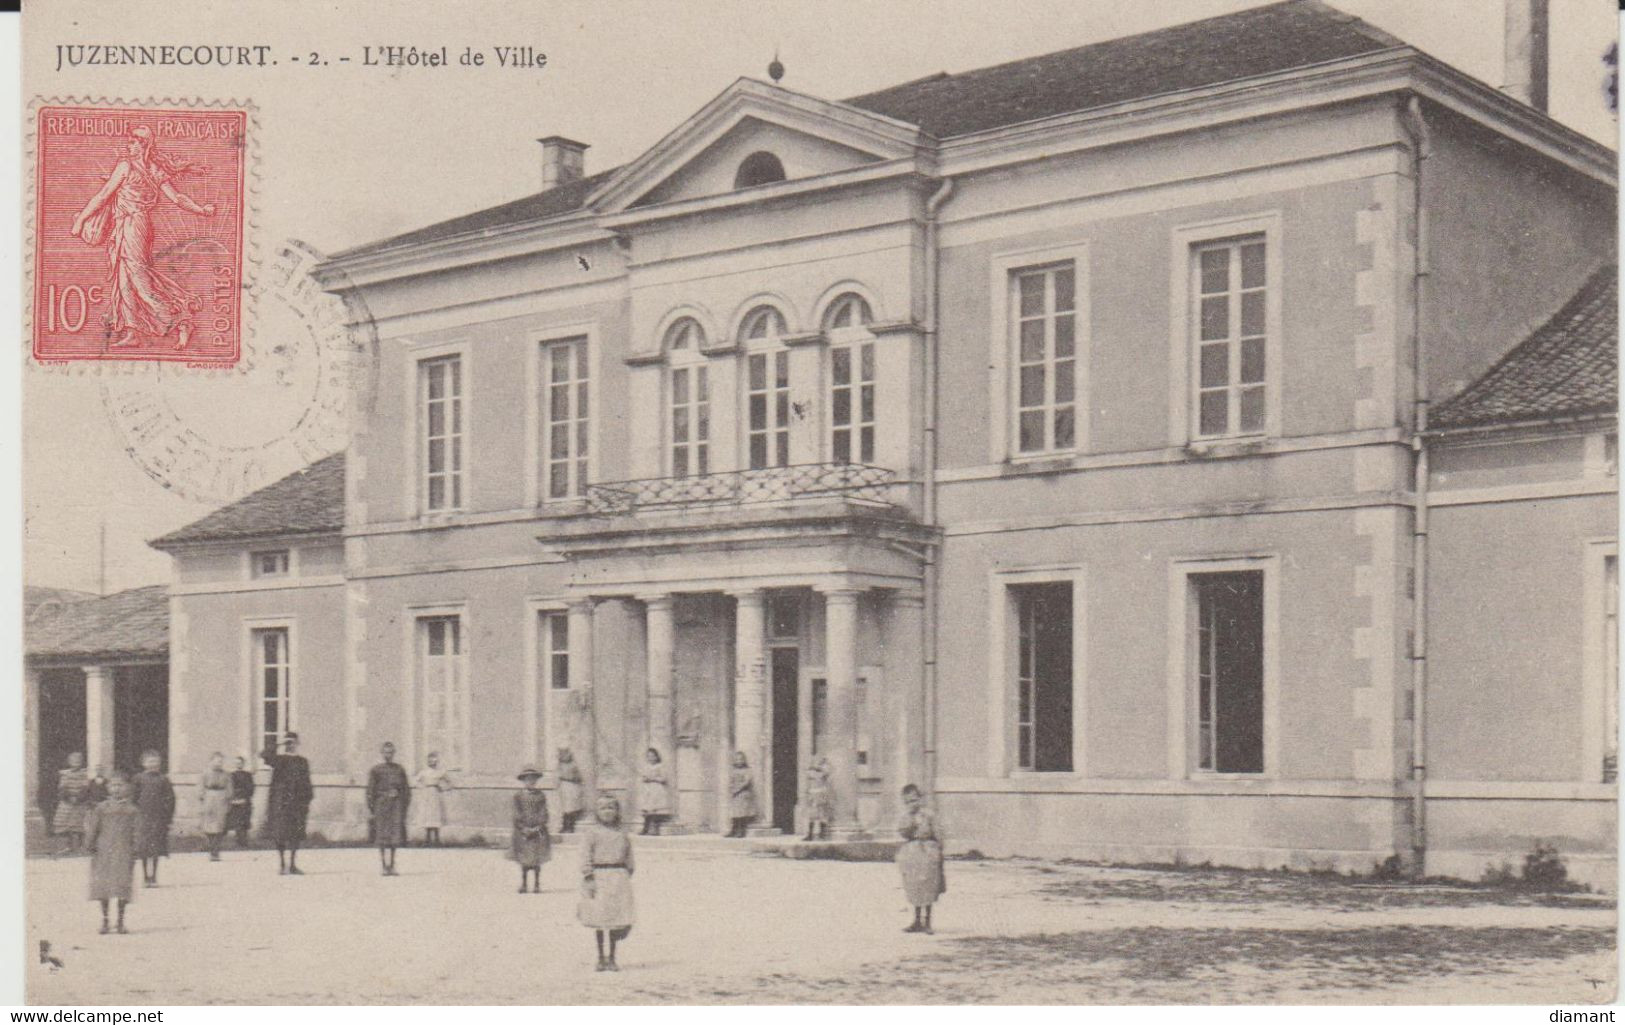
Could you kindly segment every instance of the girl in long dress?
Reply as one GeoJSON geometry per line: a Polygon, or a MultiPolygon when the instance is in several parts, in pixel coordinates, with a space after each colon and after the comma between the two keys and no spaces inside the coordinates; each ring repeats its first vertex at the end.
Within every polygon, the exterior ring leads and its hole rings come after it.
{"type": "Polygon", "coordinates": [[[729,811],[732,827],[727,835],[733,838],[742,838],[746,836],[746,827],[758,814],[754,775],[748,766],[746,754],[742,751],[736,751],[733,757],[733,767],[729,779],[730,807],[729,811]]]}
{"type": "Polygon", "coordinates": [[[57,804],[53,815],[52,832],[68,837],[68,846],[58,853],[67,854],[78,850],[83,843],[86,816],[89,809],[86,799],[90,778],[84,766],[84,755],[78,751],[67,755],[67,767],[59,771],[57,786],[57,804]]]}
{"type": "Polygon", "coordinates": [[[620,802],[610,794],[598,797],[595,808],[596,821],[583,831],[581,846],[582,896],[577,909],[578,921],[595,931],[598,954],[597,971],[617,971],[616,945],[628,936],[636,917],[631,880],[635,867],[630,837],[621,827],[620,802]]]}
{"type": "Polygon", "coordinates": [[[116,900],[118,913],[116,932],[125,934],[125,908],[133,898],[133,877],[140,814],[130,799],[130,788],[123,773],[115,773],[108,783],[109,798],[90,810],[85,820],[85,842],[90,855],[89,899],[99,902],[102,919],[100,933],[109,934],[109,904],[116,900]]]}
{"type": "Polygon", "coordinates": [[[415,804],[417,824],[424,832],[425,845],[441,845],[441,831],[446,821],[446,796],[455,786],[448,772],[440,766],[438,752],[430,752],[426,759],[426,767],[417,774],[416,783],[421,795],[415,804]]]}
{"type": "Polygon", "coordinates": [[[640,805],[644,820],[642,835],[659,835],[660,824],[671,813],[671,798],[669,784],[669,775],[659,751],[652,747],[646,750],[646,764],[641,774],[640,805]]]}
{"type": "Polygon", "coordinates": [[[514,795],[511,846],[511,857],[521,866],[521,884],[518,893],[526,894],[530,876],[534,877],[534,893],[540,893],[540,868],[551,856],[551,838],[549,832],[547,799],[538,784],[542,777],[542,770],[532,765],[524,766],[518,776],[525,786],[514,795]]]}
{"type": "Polygon", "coordinates": [[[143,771],[131,782],[132,802],[139,813],[136,852],[141,859],[145,886],[155,888],[158,884],[159,858],[168,856],[168,833],[176,807],[174,787],[169,779],[161,772],[162,756],[155,750],[149,749],[142,754],[143,771]]]}
{"type": "Polygon", "coordinates": [[[207,841],[210,861],[219,861],[222,840],[225,833],[232,789],[231,777],[224,769],[224,755],[217,751],[211,755],[209,767],[199,778],[200,829],[207,841]]]}
{"type": "Polygon", "coordinates": [[[934,902],[946,889],[943,867],[942,835],[934,813],[926,806],[920,789],[910,782],[901,790],[905,809],[897,829],[904,841],[895,858],[902,880],[905,896],[914,909],[914,922],[903,931],[914,933],[932,933],[931,913],[934,902]]]}
{"type": "Polygon", "coordinates": [[[561,816],[561,833],[574,833],[576,822],[584,809],[583,798],[584,787],[582,774],[571,749],[566,747],[557,751],[557,794],[561,816]]]}
{"type": "Polygon", "coordinates": [[[830,768],[826,756],[818,755],[812,761],[807,771],[806,799],[808,808],[807,831],[804,841],[814,841],[816,829],[818,838],[828,839],[829,827],[834,815],[834,794],[830,779],[830,768]]]}
{"type": "Polygon", "coordinates": [[[174,179],[203,170],[198,166],[168,157],[158,149],[149,127],[136,126],[125,145],[125,153],[108,178],[73,221],[71,233],[88,243],[107,248],[110,276],[108,328],[115,336],[112,346],[136,345],[142,336],[161,338],[176,334],[176,350],[186,348],[194,328],[191,316],[202,308],[202,300],[156,268],[152,255],[154,238],[153,213],[162,197],[193,215],[214,216],[214,204],[200,204],[175,189],[174,179]]]}

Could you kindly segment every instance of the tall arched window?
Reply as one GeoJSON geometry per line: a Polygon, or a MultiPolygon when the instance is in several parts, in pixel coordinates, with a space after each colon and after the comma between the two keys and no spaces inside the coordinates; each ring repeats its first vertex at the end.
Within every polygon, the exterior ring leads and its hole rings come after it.
{"type": "Polygon", "coordinates": [[[668,362],[669,437],[671,475],[678,478],[709,473],[709,445],[710,423],[708,370],[701,351],[705,341],[703,328],[692,317],[683,317],[668,328],[663,343],[668,362]]]}
{"type": "Polygon", "coordinates": [[[873,316],[868,302],[857,293],[844,293],[829,305],[824,318],[824,328],[829,337],[830,383],[830,459],[839,463],[874,463],[876,442],[875,391],[876,367],[873,335],[867,330],[873,316]]]}
{"type": "Polygon", "coordinates": [[[740,340],[746,351],[748,465],[753,469],[788,465],[790,411],[789,388],[789,354],[779,341],[787,331],[783,315],[774,307],[765,305],[754,308],[741,323],[740,340]]]}
{"type": "Polygon", "coordinates": [[[735,189],[747,188],[786,180],[786,174],[780,159],[770,152],[758,151],[747,156],[738,167],[734,185],[735,189]]]}

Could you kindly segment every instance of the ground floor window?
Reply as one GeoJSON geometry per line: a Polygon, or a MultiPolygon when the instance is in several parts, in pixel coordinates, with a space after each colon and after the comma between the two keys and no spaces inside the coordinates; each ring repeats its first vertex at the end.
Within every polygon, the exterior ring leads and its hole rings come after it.
{"type": "Polygon", "coordinates": [[[543,689],[569,689],[571,685],[569,669],[569,639],[568,616],[565,612],[543,611],[538,614],[538,648],[540,655],[539,663],[543,673],[543,689]]]}
{"type": "Polygon", "coordinates": [[[438,752],[442,768],[466,769],[468,765],[467,680],[460,617],[451,615],[422,617],[417,620],[418,680],[421,712],[420,718],[423,752],[438,752]]]}
{"type": "Polygon", "coordinates": [[[1070,582],[1015,585],[1011,587],[1017,628],[1016,676],[1017,700],[1017,766],[1023,770],[1045,772],[1070,772],[1073,768],[1073,594],[1070,582]]]}
{"type": "Polygon", "coordinates": [[[1197,769],[1220,773],[1263,773],[1264,639],[1264,574],[1258,571],[1194,574],[1189,577],[1195,604],[1194,630],[1197,721],[1197,769]]]}
{"type": "Polygon", "coordinates": [[[251,643],[254,656],[254,676],[259,705],[259,729],[260,749],[278,750],[282,735],[291,729],[290,707],[291,665],[288,628],[284,627],[254,629],[251,633],[251,643]]]}

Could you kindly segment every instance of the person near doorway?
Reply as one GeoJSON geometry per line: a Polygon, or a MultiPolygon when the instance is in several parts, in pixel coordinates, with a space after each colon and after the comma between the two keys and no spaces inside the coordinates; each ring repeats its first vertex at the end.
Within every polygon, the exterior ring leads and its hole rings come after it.
{"type": "Polygon", "coordinates": [[[521,867],[521,885],[518,892],[522,894],[529,892],[540,893],[540,868],[551,856],[548,807],[545,793],[539,787],[543,772],[535,765],[525,765],[517,775],[523,786],[514,796],[510,856],[521,867]],[[534,876],[534,888],[527,892],[527,885],[534,876]]]}
{"type": "Polygon", "coordinates": [[[117,906],[117,933],[126,934],[125,913],[127,905],[133,898],[133,875],[140,815],[130,798],[130,787],[123,773],[115,773],[108,783],[108,798],[91,809],[85,820],[85,843],[90,854],[89,899],[99,902],[101,913],[101,935],[113,931],[109,924],[109,904],[115,901],[117,906]]]}
{"type": "Polygon", "coordinates": [[[267,812],[266,830],[279,855],[279,875],[304,875],[297,865],[297,853],[304,840],[309,806],[314,796],[308,760],[297,754],[299,739],[297,732],[288,731],[282,743],[285,753],[278,753],[274,742],[261,752],[261,757],[272,769],[267,812]]]}
{"type": "Polygon", "coordinates": [[[198,793],[200,805],[200,830],[206,838],[210,861],[218,862],[223,838],[226,830],[230,804],[231,776],[224,770],[224,754],[218,751],[211,753],[209,767],[199,776],[198,793]]]}
{"type": "Polygon", "coordinates": [[[411,800],[410,785],[405,769],[395,762],[396,749],[394,743],[386,741],[379,749],[383,760],[370,770],[366,792],[366,800],[375,843],[379,851],[382,876],[397,876],[395,862],[397,849],[406,842],[407,816],[411,800]]]}
{"type": "Polygon", "coordinates": [[[104,766],[98,765],[91,771],[84,799],[87,810],[95,807],[108,798],[109,794],[109,779],[107,770],[104,766]]]}
{"type": "Polygon", "coordinates": [[[897,829],[904,842],[894,858],[901,875],[905,897],[914,910],[914,922],[904,932],[932,934],[932,906],[940,895],[946,891],[941,831],[934,812],[926,806],[922,791],[912,782],[901,789],[904,811],[897,829]]]}
{"type": "Polygon", "coordinates": [[[631,879],[635,868],[631,839],[622,827],[620,802],[608,794],[599,796],[595,806],[595,822],[584,831],[581,846],[582,895],[577,910],[578,921],[595,931],[598,954],[597,971],[620,971],[616,959],[616,945],[629,935],[635,917],[631,879]]]}
{"type": "Polygon", "coordinates": [[[581,771],[570,748],[564,747],[557,751],[557,795],[561,817],[561,833],[574,833],[576,821],[584,810],[583,799],[583,779],[581,771]]]}
{"type": "Polygon", "coordinates": [[[69,854],[78,851],[83,844],[86,817],[89,809],[86,794],[89,783],[89,776],[85,768],[85,757],[80,751],[68,754],[66,768],[59,770],[56,787],[56,803],[52,820],[52,832],[66,838],[68,844],[57,854],[69,854]]]}
{"type": "Polygon", "coordinates": [[[441,831],[447,819],[446,807],[447,795],[454,788],[454,784],[447,770],[441,767],[439,753],[430,751],[426,759],[426,767],[417,773],[416,782],[421,794],[414,807],[417,826],[423,830],[425,845],[441,845],[441,831]]]}
{"type": "Polygon", "coordinates": [[[159,859],[168,856],[169,832],[176,806],[176,798],[173,784],[161,770],[162,757],[158,751],[149,748],[141,756],[142,771],[132,782],[132,799],[139,816],[136,851],[142,862],[144,887],[158,886],[159,859]]]}
{"type": "Polygon", "coordinates": [[[827,756],[817,755],[812,760],[807,771],[806,799],[807,807],[807,831],[804,841],[818,839],[828,839],[830,824],[834,816],[834,793],[830,780],[831,772],[827,756]]]}
{"type": "Polygon", "coordinates": [[[641,773],[640,806],[643,817],[642,835],[659,835],[660,824],[670,816],[672,808],[669,773],[658,750],[652,747],[646,750],[646,764],[641,773]]]}
{"type": "Polygon", "coordinates": [[[727,836],[733,838],[745,838],[747,825],[756,818],[758,811],[754,774],[749,767],[745,751],[736,751],[733,757],[732,768],[729,778],[730,816],[732,827],[727,836]]]}
{"type": "Polygon", "coordinates": [[[247,846],[252,820],[252,800],[256,787],[253,775],[246,767],[247,759],[239,755],[235,760],[235,767],[230,776],[230,792],[226,824],[226,830],[235,834],[237,845],[241,849],[247,846]]]}

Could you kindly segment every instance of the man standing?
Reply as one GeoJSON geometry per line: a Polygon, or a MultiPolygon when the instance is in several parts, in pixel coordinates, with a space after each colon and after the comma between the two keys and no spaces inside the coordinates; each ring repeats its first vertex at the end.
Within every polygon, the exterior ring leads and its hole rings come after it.
{"type": "Polygon", "coordinates": [[[410,786],[405,770],[394,761],[396,750],[392,742],[385,742],[381,748],[382,762],[371,768],[366,792],[367,806],[373,824],[374,841],[379,849],[382,872],[385,876],[397,876],[395,865],[396,848],[406,841],[406,819],[410,798],[410,786]]]}
{"type": "Polygon", "coordinates": [[[297,753],[299,739],[297,733],[288,731],[284,739],[285,754],[278,754],[274,745],[269,745],[260,755],[272,770],[266,820],[267,831],[279,854],[279,874],[303,875],[296,863],[297,852],[305,836],[306,819],[313,792],[308,761],[297,753]]]}

